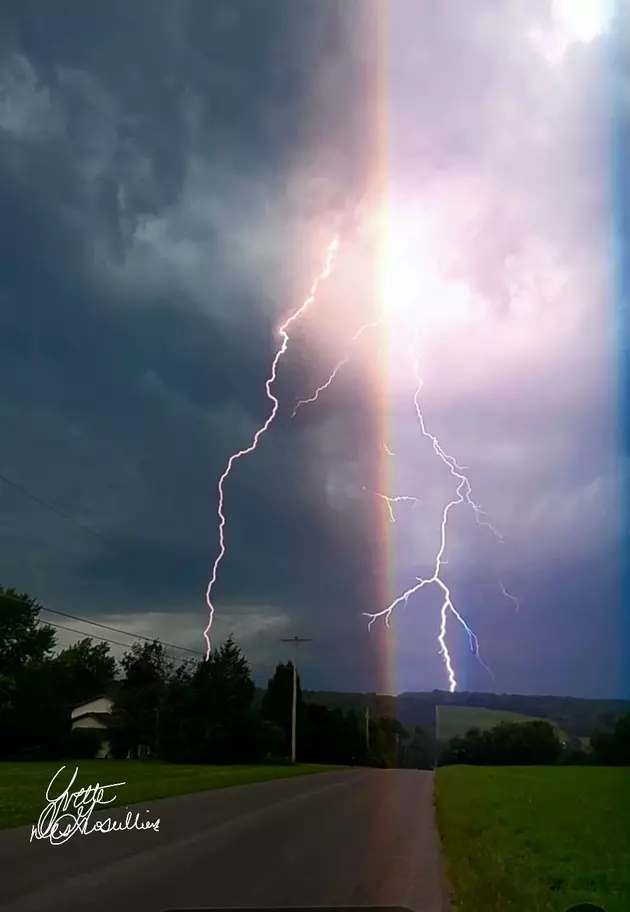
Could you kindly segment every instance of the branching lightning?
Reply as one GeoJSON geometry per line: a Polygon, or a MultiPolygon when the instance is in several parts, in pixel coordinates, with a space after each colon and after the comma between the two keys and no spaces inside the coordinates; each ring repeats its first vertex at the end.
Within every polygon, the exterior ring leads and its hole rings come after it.
{"type": "Polygon", "coordinates": [[[213,623],[215,610],[212,600],[212,591],[216,583],[219,567],[226,552],[225,537],[224,486],[234,464],[241,458],[251,453],[256,449],[261,438],[269,428],[276,416],[280,403],[271,390],[276,380],[278,364],[287,350],[290,339],[288,331],[291,326],[313,303],[320,284],[330,275],[340,242],[339,235],[335,235],[327,248],[324,267],[313,283],[309,295],[298,309],[293,312],[277,330],[281,338],[281,343],[272,363],[270,375],[265,384],[266,394],[272,405],[270,412],[265,422],[255,433],[249,446],[232,454],[229,459],[226,467],[218,482],[218,501],[217,506],[219,549],[206,590],[206,601],[209,613],[208,623],[204,633],[206,644],[206,660],[210,657],[211,650],[210,631],[213,623]]]}
{"type": "Polygon", "coordinates": [[[515,596],[507,591],[506,590],[501,580],[499,580],[499,586],[504,596],[515,604],[515,609],[517,612],[520,611],[520,600],[515,596]]]}
{"type": "Polygon", "coordinates": [[[440,615],[441,619],[438,640],[446,668],[451,692],[456,690],[457,682],[449,649],[446,640],[448,611],[450,611],[464,628],[468,636],[471,649],[480,663],[493,678],[493,673],[480,657],[478,638],[454,606],[450,589],[441,577],[441,571],[446,562],[444,555],[447,544],[447,527],[451,509],[460,504],[467,504],[473,509],[477,522],[489,528],[501,542],[503,538],[490,524],[481,518],[484,513],[472,498],[472,489],[464,468],[458,464],[455,459],[444,451],[436,436],[428,431],[420,404],[420,394],[424,385],[420,375],[419,358],[415,355],[413,369],[416,386],[413,400],[422,435],[430,441],[435,454],[444,464],[457,482],[455,497],[447,503],[443,510],[440,528],[440,542],[436,557],[432,576],[425,578],[416,577],[416,584],[410,587],[384,609],[375,613],[364,613],[369,618],[368,630],[378,618],[383,618],[388,627],[393,611],[400,605],[406,605],[410,597],[425,587],[434,584],[441,590],[443,597],[440,615]]]}
{"type": "MultiPolygon", "coordinates": [[[[384,501],[387,505],[389,516],[389,520],[391,523],[395,523],[394,504],[404,502],[410,502],[414,504],[414,508],[422,504],[421,500],[413,496],[404,495],[396,496],[389,496],[379,492],[374,492],[374,496],[384,501]]],[[[367,492],[367,488],[364,485],[363,490],[367,492]]]]}
{"type": "MultiPolygon", "coordinates": [[[[316,389],[312,396],[306,399],[298,401],[291,416],[293,419],[301,406],[316,402],[320,394],[330,387],[339,372],[351,359],[351,355],[348,350],[348,354],[341,360],[336,365],[326,382],[316,389]]],[[[350,340],[349,349],[357,342],[364,332],[371,328],[378,326],[381,321],[376,319],[375,321],[362,325],[350,340]]]]}

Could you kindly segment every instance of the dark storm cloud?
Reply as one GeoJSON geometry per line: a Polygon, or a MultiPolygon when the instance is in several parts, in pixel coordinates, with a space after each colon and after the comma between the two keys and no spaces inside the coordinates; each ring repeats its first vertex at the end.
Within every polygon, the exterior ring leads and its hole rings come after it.
{"type": "MultiPolygon", "coordinates": [[[[130,616],[160,610],[188,613],[185,637],[192,639],[190,614],[198,611],[199,634],[205,621],[203,594],[216,546],[216,481],[232,449],[244,446],[268,412],[264,386],[274,349],[275,303],[265,305],[265,278],[227,249],[233,202],[242,215],[281,193],[313,131],[312,116],[347,149],[323,184],[311,187],[310,207],[338,205],[360,163],[352,153],[362,145],[341,94],[326,106],[311,97],[322,63],[334,61],[352,77],[352,66],[338,62],[344,20],[335,4],[302,4],[299,17],[290,3],[115,3],[97,10],[78,2],[59,7],[32,2],[13,5],[2,54],[3,103],[0,107],[0,192],[2,230],[0,370],[4,435],[4,469],[11,478],[98,531],[98,539],[42,511],[12,491],[3,491],[8,541],[3,574],[59,608],[130,616]],[[198,284],[188,284],[167,264],[157,283],[151,282],[161,258],[151,260],[156,228],[177,266],[189,245],[202,250],[198,284]],[[205,180],[213,180],[220,209],[196,215],[195,206],[208,190],[205,180]],[[47,533],[54,558],[28,546],[33,530],[47,533]],[[186,190],[197,161],[214,163],[212,175],[186,190]]],[[[250,465],[242,464],[228,488],[230,553],[217,592],[218,604],[299,618],[303,612],[342,604],[356,616],[365,595],[355,585],[354,565],[371,562],[369,548],[352,538],[353,517],[332,520],[321,494],[326,477],[308,433],[281,427],[250,465]]],[[[291,368],[282,377],[278,389],[291,392],[291,368]]],[[[306,288],[313,277],[297,276],[306,288]]]]}

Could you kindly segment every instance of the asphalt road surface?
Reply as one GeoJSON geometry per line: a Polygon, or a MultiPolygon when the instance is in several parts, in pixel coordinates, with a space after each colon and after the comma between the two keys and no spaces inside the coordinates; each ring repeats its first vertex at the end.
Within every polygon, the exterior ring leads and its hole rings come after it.
{"type": "MultiPolygon", "coordinates": [[[[47,841],[30,841],[31,827],[0,831],[0,912],[157,912],[189,906],[261,906],[379,904],[404,905],[417,912],[446,912],[447,904],[433,810],[433,773],[408,770],[350,770],[306,776],[161,800],[132,807],[151,819],[160,818],[159,832],[138,830],[73,836],[66,844],[53,846],[47,841]]],[[[94,814],[124,820],[127,808],[94,814]]]]}

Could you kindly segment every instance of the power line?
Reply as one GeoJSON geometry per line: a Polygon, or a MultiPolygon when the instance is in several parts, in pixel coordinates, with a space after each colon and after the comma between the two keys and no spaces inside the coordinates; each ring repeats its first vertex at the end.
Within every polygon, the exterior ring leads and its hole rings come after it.
{"type": "MultiPolygon", "coordinates": [[[[42,608],[42,610],[68,619],[75,620],[117,633],[121,633],[128,636],[132,636],[147,642],[154,642],[156,638],[147,637],[147,636],[130,632],[123,629],[85,618],[50,608],[42,608]]],[[[204,653],[199,650],[175,644],[168,643],[164,641],[158,640],[163,645],[169,648],[178,649],[203,657],[204,653]]]]}
{"type": "MultiPolygon", "coordinates": [[[[27,529],[22,528],[18,523],[12,522],[4,518],[0,518],[0,526],[7,527],[13,532],[17,531],[19,538],[27,542],[31,542],[39,546],[43,545],[57,549],[62,553],[75,558],[79,556],[77,550],[65,547],[57,542],[40,535],[35,535],[27,529]]],[[[16,537],[12,533],[12,541],[16,542],[16,537]]]]}
{"type": "MultiPolygon", "coordinates": [[[[23,486],[15,482],[0,472],[0,480],[58,516],[73,524],[79,529],[88,533],[105,544],[113,545],[107,538],[71,515],[49,503],[23,486]]],[[[30,537],[32,541],[36,541],[61,550],[65,553],[72,555],[72,552],[60,547],[58,543],[42,537],[35,538],[31,533],[30,537]]],[[[232,617],[251,617],[250,613],[231,610],[226,620],[232,617]]],[[[197,650],[192,650],[187,647],[173,646],[173,648],[183,649],[201,655],[202,653],[197,650]]],[[[66,616],[89,623],[95,623],[82,618],[78,618],[68,615],[66,616]]],[[[5,519],[1,519],[2,525],[12,525],[5,519]]],[[[114,628],[110,628],[115,632],[128,633],[114,628]]],[[[108,629],[106,625],[99,624],[96,626],[104,626],[108,629]]],[[[148,639],[141,636],[137,635],[141,638],[148,639]]],[[[50,611],[53,609],[44,609],[50,611]]]]}
{"type": "MultiPolygon", "coordinates": [[[[64,612],[53,609],[42,607],[41,610],[52,613],[59,616],[78,621],[117,633],[143,640],[149,643],[157,642],[166,647],[172,649],[179,649],[193,654],[202,658],[205,657],[205,653],[195,649],[176,644],[172,644],[155,637],[152,638],[99,622],[64,612]]],[[[260,667],[269,668],[273,667],[265,664],[251,662],[247,661],[249,665],[260,667]]],[[[86,636],[102,639],[107,639],[91,634],[83,634],[86,636]]],[[[51,622],[45,621],[53,626],[60,626],[55,625],[51,622]]],[[[126,645],[117,643],[117,645],[126,645]]]]}
{"type": "Polygon", "coordinates": [[[88,526],[78,520],[70,514],[51,504],[21,485],[15,482],[2,473],[0,473],[0,480],[30,499],[34,502],[40,505],[84,531],[103,542],[107,544],[111,544],[105,537],[88,526]]]}
{"type": "MultiPolygon", "coordinates": [[[[26,533],[31,541],[57,549],[66,555],[77,557],[77,553],[64,548],[57,542],[41,536],[34,536],[26,530],[19,529],[22,534],[26,533]]],[[[254,616],[251,612],[239,611],[230,609],[228,613],[222,613],[216,616],[216,621],[226,622],[233,618],[250,618],[254,616]]],[[[5,518],[0,518],[0,524],[6,526],[11,527],[13,524],[5,518]]],[[[87,623],[96,623],[83,618],[78,618],[71,615],[64,615],[76,620],[81,620],[87,623]]],[[[175,648],[188,650],[189,647],[175,646],[175,648]]],[[[116,632],[120,632],[127,633],[127,631],[121,631],[116,628],[110,628],[116,632]]],[[[203,654],[198,650],[189,650],[199,655],[203,654]]],[[[51,611],[53,610],[45,607],[41,610],[51,611]]],[[[104,626],[108,629],[107,625],[100,624],[97,626],[104,626]]],[[[62,614],[62,612],[55,612],[62,614]]]]}
{"type": "MultiPolygon", "coordinates": [[[[50,621],[41,619],[37,621],[41,625],[51,626],[58,629],[77,634],[88,639],[95,639],[128,649],[133,644],[125,643],[106,637],[95,634],[88,634],[84,631],[50,621]]],[[[187,657],[177,657],[176,661],[197,665],[200,661],[187,657]]],[[[273,666],[247,661],[248,666],[270,669],[273,666]]],[[[162,646],[169,647],[169,644],[163,642],[158,639],[153,639],[148,642],[156,642],[162,646]]],[[[169,648],[185,648],[183,647],[171,647],[169,648]]],[[[130,636],[134,636],[134,634],[126,634],[130,636]]],[[[203,653],[198,654],[203,657],[203,653]]],[[[126,633],[124,630],[120,632],[126,633]]]]}
{"type": "MultiPolygon", "coordinates": [[[[183,650],[203,658],[205,654],[200,651],[180,645],[168,643],[155,637],[149,637],[79,616],[38,605],[39,611],[45,611],[59,616],[78,621],[82,623],[108,630],[151,643],[156,642],[168,648],[183,650]]],[[[43,619],[38,619],[38,623],[47,625],[72,632],[84,637],[92,639],[97,639],[127,648],[134,644],[118,642],[105,637],[68,627],[43,619]]],[[[7,592],[0,591],[0,598],[4,598],[19,602],[24,600],[7,592]]],[[[264,663],[251,662],[247,660],[248,666],[263,668],[271,670],[275,667],[264,663]]],[[[194,662],[195,660],[184,657],[181,661],[194,662]]]]}
{"type": "MultiPolygon", "coordinates": [[[[83,631],[49,621],[39,620],[39,624],[53,627],[57,629],[68,631],[90,639],[96,639],[109,643],[107,644],[116,645],[128,649],[131,644],[127,643],[123,643],[95,634],[87,634],[83,631]]],[[[179,661],[187,663],[197,664],[195,660],[187,657],[177,659],[179,661]]]]}
{"type": "MultiPolygon", "coordinates": [[[[73,620],[117,633],[143,640],[150,643],[157,641],[166,647],[174,649],[178,649],[192,653],[201,657],[204,655],[201,651],[175,644],[167,643],[156,638],[152,638],[99,622],[90,619],[42,606],[38,606],[40,611],[44,611],[73,620]]],[[[1,592],[0,597],[10,599],[21,603],[24,600],[5,592],[1,592]]],[[[85,636],[90,636],[95,638],[108,640],[105,638],[75,630],[74,632],[80,633],[85,636]]],[[[41,621],[52,626],[60,626],[55,624],[51,621],[41,621]]],[[[126,644],[116,643],[116,645],[128,646],[131,644],[126,644]]]]}

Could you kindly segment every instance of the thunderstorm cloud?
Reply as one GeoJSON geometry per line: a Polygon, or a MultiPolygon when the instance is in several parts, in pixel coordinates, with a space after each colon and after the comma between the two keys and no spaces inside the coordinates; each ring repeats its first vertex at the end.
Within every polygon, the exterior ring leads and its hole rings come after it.
{"type": "MultiPolygon", "coordinates": [[[[307,296],[334,231],[342,240],[335,268],[294,336],[278,374],[279,416],[256,453],[238,463],[226,485],[227,551],[215,588],[215,639],[234,631],[262,682],[285,655],[282,636],[313,637],[301,661],[305,686],[332,689],[429,689],[448,685],[438,646],[440,592],[424,590],[367,634],[367,618],[433,568],[443,506],[453,497],[454,480],[418,430],[403,318],[405,296],[421,332],[422,404],[428,428],[466,471],[482,515],[460,506],[453,510],[443,573],[494,677],[472,655],[465,632],[449,617],[448,634],[460,688],[614,696],[625,691],[621,563],[621,503],[629,466],[619,431],[619,336],[615,242],[616,194],[612,121],[628,124],[628,68],[614,48],[617,22],[576,22],[560,15],[566,4],[511,0],[506,3],[398,0],[377,7],[367,0],[163,0],[113,0],[107,5],[18,0],[3,5],[0,37],[0,583],[26,589],[51,608],[199,650],[206,621],[205,588],[217,550],[216,484],[231,452],[246,446],[269,412],[264,386],[278,342],[277,325],[307,296]],[[326,380],[352,336],[389,295],[394,320],[384,346],[368,330],[329,390],[291,419],[294,405],[326,380]],[[379,267],[384,247],[405,235],[408,246],[384,283],[379,267]],[[449,302],[440,282],[469,302],[465,319],[440,320],[449,302]],[[400,503],[393,524],[376,492],[417,497],[421,504],[400,503]],[[387,227],[365,229],[384,194],[391,204],[387,227]],[[426,281],[439,259],[439,283],[426,281]]],[[[54,621],[94,634],[99,630],[57,616],[54,621]]]]}

